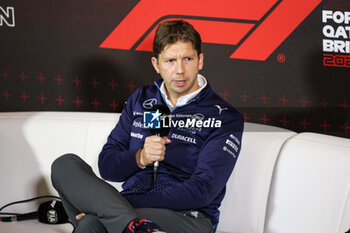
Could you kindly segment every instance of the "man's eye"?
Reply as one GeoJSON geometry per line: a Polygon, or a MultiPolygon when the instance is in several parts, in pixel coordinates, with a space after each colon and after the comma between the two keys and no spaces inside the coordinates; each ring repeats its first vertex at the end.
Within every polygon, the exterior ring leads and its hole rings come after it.
{"type": "Polygon", "coordinates": [[[189,57],[188,57],[183,60],[186,62],[188,62],[193,60],[193,58],[189,57]]]}
{"type": "Polygon", "coordinates": [[[167,62],[171,63],[175,61],[175,59],[171,59],[167,60],[167,62]]]}

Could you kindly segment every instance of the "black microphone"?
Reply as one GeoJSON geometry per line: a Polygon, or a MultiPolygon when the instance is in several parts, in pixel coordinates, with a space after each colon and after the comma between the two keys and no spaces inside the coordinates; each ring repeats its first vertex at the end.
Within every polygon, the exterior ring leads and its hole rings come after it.
{"type": "Polygon", "coordinates": [[[21,214],[9,217],[0,217],[0,222],[10,222],[27,220],[38,219],[40,222],[50,224],[56,224],[67,223],[68,221],[68,217],[61,202],[56,200],[51,200],[53,201],[48,201],[41,204],[40,205],[38,211],[27,213],[25,214],[21,214]]]}
{"type": "Polygon", "coordinates": [[[8,222],[21,221],[26,220],[37,219],[39,218],[38,211],[34,211],[36,212],[25,213],[27,214],[21,214],[9,217],[0,217],[0,222],[8,222]]]}
{"type": "Polygon", "coordinates": [[[170,119],[168,116],[170,115],[170,109],[165,105],[154,105],[151,110],[152,111],[159,111],[160,114],[161,112],[160,121],[160,128],[152,128],[150,129],[152,135],[156,135],[162,137],[167,136],[170,130],[170,127],[162,127],[165,125],[171,125],[163,123],[171,120],[170,119]]]}
{"type": "MultiPolygon", "coordinates": [[[[169,123],[170,119],[169,117],[170,113],[170,109],[165,105],[154,105],[151,110],[154,111],[158,111],[161,113],[160,118],[160,128],[152,128],[151,130],[151,134],[154,135],[162,137],[164,137],[168,135],[170,130],[170,127],[162,127],[165,125],[170,125],[169,123]],[[168,121],[168,124],[165,124],[166,121],[168,121]]],[[[159,165],[159,161],[155,161],[154,163],[153,174],[154,172],[153,181],[153,185],[155,184],[158,170],[159,165]]]]}
{"type": "Polygon", "coordinates": [[[38,214],[39,212],[39,221],[44,223],[53,224],[59,224],[68,222],[68,216],[65,211],[63,205],[61,201],[53,200],[54,201],[50,201],[42,203],[39,207],[38,214]]]}

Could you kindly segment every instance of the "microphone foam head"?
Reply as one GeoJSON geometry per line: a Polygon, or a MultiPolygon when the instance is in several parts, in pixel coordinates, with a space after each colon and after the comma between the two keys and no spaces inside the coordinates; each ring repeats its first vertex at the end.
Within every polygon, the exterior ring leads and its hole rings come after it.
{"type": "Polygon", "coordinates": [[[52,224],[59,224],[68,222],[68,217],[64,209],[62,202],[55,200],[51,201],[48,201],[41,204],[40,204],[38,212],[39,214],[39,221],[43,223],[52,224]]]}
{"type": "Polygon", "coordinates": [[[150,129],[152,135],[157,135],[163,137],[168,135],[170,130],[170,127],[163,127],[163,125],[170,125],[168,124],[164,124],[165,121],[170,121],[169,117],[168,117],[170,114],[170,109],[165,105],[154,105],[151,110],[152,111],[156,111],[158,110],[161,114],[161,121],[160,128],[152,129],[150,129]]]}

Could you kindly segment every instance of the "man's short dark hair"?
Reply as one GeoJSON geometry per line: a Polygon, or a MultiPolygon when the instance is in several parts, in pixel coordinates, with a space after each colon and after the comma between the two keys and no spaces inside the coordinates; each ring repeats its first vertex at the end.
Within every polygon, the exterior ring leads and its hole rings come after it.
{"type": "Polygon", "coordinates": [[[192,25],[187,22],[183,20],[172,20],[170,21],[166,21],[160,24],[157,29],[153,44],[153,49],[154,57],[158,59],[159,54],[163,51],[164,47],[169,44],[173,44],[179,41],[186,42],[192,42],[193,48],[197,51],[198,55],[201,53],[201,39],[200,34],[196,31],[192,25]]]}

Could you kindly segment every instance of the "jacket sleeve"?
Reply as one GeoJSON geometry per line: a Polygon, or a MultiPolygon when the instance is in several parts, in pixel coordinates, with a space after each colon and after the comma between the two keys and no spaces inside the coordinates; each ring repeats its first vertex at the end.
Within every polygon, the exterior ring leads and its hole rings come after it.
{"type": "Polygon", "coordinates": [[[216,198],[219,193],[223,191],[228,180],[232,172],[239,154],[241,146],[241,141],[243,129],[243,118],[238,114],[223,124],[220,128],[216,129],[205,142],[198,157],[197,165],[193,174],[189,180],[172,186],[162,190],[163,191],[142,195],[136,195],[127,198],[135,208],[142,207],[165,208],[170,208],[176,210],[181,210],[196,209],[207,206],[216,198]]]}
{"type": "Polygon", "coordinates": [[[119,182],[124,181],[128,177],[137,171],[139,168],[136,161],[136,154],[138,149],[129,150],[130,133],[133,117],[132,107],[137,96],[137,90],[128,100],[125,104],[123,111],[117,124],[108,137],[106,144],[104,145],[100,154],[99,155],[98,166],[101,177],[109,181],[119,182]]]}

